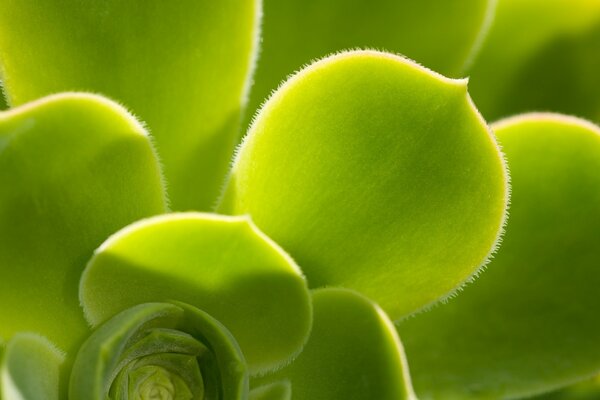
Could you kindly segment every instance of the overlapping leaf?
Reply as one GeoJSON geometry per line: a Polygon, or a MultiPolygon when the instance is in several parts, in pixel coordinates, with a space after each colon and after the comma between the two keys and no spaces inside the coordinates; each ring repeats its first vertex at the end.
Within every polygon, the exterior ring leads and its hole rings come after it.
{"type": "Polygon", "coordinates": [[[512,198],[511,215],[503,245],[485,273],[459,296],[449,303],[401,324],[399,330],[404,340],[416,390],[421,398],[515,398],[549,390],[600,372],[600,321],[598,317],[600,277],[599,261],[600,257],[600,129],[586,122],[557,115],[533,114],[495,124],[495,130],[506,154],[512,178],[512,198]]]}
{"type": "Polygon", "coordinates": [[[95,248],[117,229],[138,219],[165,211],[165,202],[159,167],[147,134],[138,122],[119,106],[98,96],[79,94],[64,94],[49,97],[31,104],[0,113],[0,305],[0,335],[9,338],[17,331],[37,331],[65,350],[77,342],[88,330],[77,299],[78,281],[86,263],[95,248]]]}
{"type": "Polygon", "coordinates": [[[80,297],[89,321],[95,326],[124,309],[146,302],[176,300],[190,304],[208,313],[227,327],[240,345],[252,372],[263,372],[283,365],[301,349],[307,338],[311,323],[311,309],[308,289],[298,267],[278,246],[260,232],[247,217],[227,217],[207,214],[183,213],[157,217],[139,222],[118,232],[100,247],[86,269],[82,278],[80,297]]]}
{"type": "Polygon", "coordinates": [[[213,205],[227,168],[231,153],[238,138],[239,120],[248,77],[256,49],[259,9],[259,0],[179,1],[162,1],[150,3],[144,0],[129,1],[115,0],[84,2],[73,0],[30,2],[18,0],[3,0],[0,4],[0,69],[12,105],[19,105],[48,94],[70,90],[84,90],[103,94],[125,104],[147,124],[154,137],[164,165],[174,209],[203,209],[213,205]]]}
{"type": "Polygon", "coordinates": [[[446,75],[456,77],[463,76],[465,66],[475,55],[493,17],[496,0],[461,0],[447,1],[429,0],[409,1],[387,0],[359,1],[329,0],[264,0],[263,38],[260,58],[248,109],[248,121],[260,104],[289,74],[316,59],[341,50],[360,47],[375,48],[400,53],[446,75]]]}
{"type": "Polygon", "coordinates": [[[44,338],[32,333],[18,333],[7,343],[4,349],[0,348],[0,399],[5,400],[59,400],[59,368],[65,357],[55,347],[44,338]]]}
{"type": "Polygon", "coordinates": [[[402,346],[390,320],[378,306],[366,298],[352,291],[340,289],[321,289],[313,292],[314,324],[310,338],[303,351],[292,364],[273,375],[265,377],[263,381],[290,382],[292,398],[296,400],[327,400],[334,399],[357,400],[392,400],[415,399],[402,346]]]}
{"type": "Polygon", "coordinates": [[[468,97],[465,81],[445,78],[400,57],[372,51],[359,51],[340,54],[315,63],[292,78],[272,97],[261,111],[238,153],[220,207],[224,213],[250,214],[257,225],[293,256],[306,274],[311,287],[335,285],[356,289],[376,301],[394,320],[410,314],[436,301],[473,276],[491,251],[503,222],[507,196],[506,177],[501,156],[494,139],[468,97]]]}

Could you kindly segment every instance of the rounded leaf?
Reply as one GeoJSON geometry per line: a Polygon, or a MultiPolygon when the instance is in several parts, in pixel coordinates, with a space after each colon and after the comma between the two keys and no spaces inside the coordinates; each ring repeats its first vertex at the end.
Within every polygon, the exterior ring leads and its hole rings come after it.
{"type": "Polygon", "coordinates": [[[321,289],[313,292],[314,324],[309,340],[302,352],[292,364],[271,376],[264,377],[265,382],[288,380],[291,384],[292,399],[297,400],[329,400],[333,399],[356,400],[392,400],[415,399],[402,346],[392,323],[382,310],[374,303],[358,293],[343,289],[321,289]]]}
{"type": "Polygon", "coordinates": [[[600,271],[598,262],[600,255],[600,128],[579,119],[549,114],[531,114],[499,122],[493,126],[506,154],[512,177],[512,196],[511,215],[503,244],[487,271],[454,300],[403,323],[398,327],[405,344],[416,390],[421,399],[513,398],[524,397],[556,388],[597,373],[600,369],[600,320],[597,313],[600,308],[600,271]]]}
{"type": "Polygon", "coordinates": [[[448,79],[401,57],[372,51],[359,51],[340,54],[322,60],[301,71],[278,90],[262,109],[238,153],[220,205],[221,212],[251,215],[257,226],[289,252],[303,269],[311,287],[341,286],[358,290],[374,300],[395,320],[428,306],[469,280],[487,260],[502,227],[507,199],[507,180],[502,158],[494,138],[467,95],[466,81],[448,79]]]}
{"type": "Polygon", "coordinates": [[[89,322],[96,325],[127,308],[143,302],[176,300],[186,302],[208,313],[225,325],[232,333],[241,347],[253,373],[272,369],[285,363],[300,350],[308,335],[311,324],[311,309],[309,292],[299,269],[284,251],[257,229],[247,217],[233,217],[196,213],[181,213],[160,216],[138,222],[113,235],[96,252],[83,274],[80,287],[80,299],[89,322]]]}
{"type": "Polygon", "coordinates": [[[149,4],[147,0],[104,0],[83,3],[79,0],[32,2],[17,0],[1,0],[0,5],[0,73],[11,105],[19,105],[52,93],[75,90],[101,93],[125,104],[147,124],[154,138],[163,163],[173,210],[209,209],[214,203],[225,176],[234,147],[238,141],[240,118],[257,49],[260,11],[260,0],[193,0],[159,1],[149,4]]]}
{"type": "Polygon", "coordinates": [[[16,332],[29,330],[39,332],[66,351],[81,340],[89,332],[78,301],[78,283],[86,262],[101,243],[112,233],[135,220],[164,212],[166,205],[159,165],[147,133],[139,123],[120,106],[96,95],[67,93],[56,95],[0,113],[0,305],[0,335],[9,337],[16,332]]]}
{"type": "Polygon", "coordinates": [[[0,399],[5,400],[59,400],[59,377],[60,367],[64,360],[64,356],[45,338],[33,333],[17,333],[6,344],[4,349],[0,348],[0,399]]]}

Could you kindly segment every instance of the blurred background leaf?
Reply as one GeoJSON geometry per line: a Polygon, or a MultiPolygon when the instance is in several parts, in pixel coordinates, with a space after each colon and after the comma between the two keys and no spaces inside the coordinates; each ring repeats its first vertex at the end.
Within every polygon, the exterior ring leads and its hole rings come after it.
{"type": "Polygon", "coordinates": [[[507,158],[512,180],[512,195],[509,221],[503,243],[494,259],[483,274],[454,299],[426,313],[400,323],[399,330],[404,342],[416,391],[421,399],[516,398],[552,390],[597,373],[600,369],[600,319],[597,314],[600,307],[600,270],[598,266],[600,249],[600,129],[587,122],[554,114],[531,114],[500,122],[493,125],[507,158]]]}
{"type": "Polygon", "coordinates": [[[499,0],[496,17],[482,50],[470,72],[470,91],[475,102],[486,119],[493,120],[526,111],[550,111],[566,113],[600,121],[600,20],[600,0],[499,0]]]}
{"type": "Polygon", "coordinates": [[[375,303],[353,291],[331,288],[313,291],[314,322],[312,332],[304,349],[290,365],[275,373],[250,382],[252,386],[260,385],[266,382],[290,382],[293,400],[329,400],[333,399],[356,400],[415,400],[403,348],[391,321],[375,303]]]}
{"type": "Polygon", "coordinates": [[[451,77],[463,77],[465,69],[477,52],[494,15],[496,0],[409,0],[405,1],[391,0],[264,0],[263,10],[262,45],[244,126],[248,126],[250,120],[260,105],[267,97],[286,77],[312,61],[338,51],[355,48],[370,48],[402,54],[438,72],[451,77]]]}
{"type": "Polygon", "coordinates": [[[75,90],[100,93],[120,102],[146,123],[155,140],[164,168],[173,210],[208,209],[213,205],[227,170],[233,149],[238,140],[240,119],[258,41],[259,0],[179,1],[104,0],[100,1],[61,0],[38,2],[3,0],[0,4],[0,67],[10,103],[16,106],[52,93],[75,90]]]}

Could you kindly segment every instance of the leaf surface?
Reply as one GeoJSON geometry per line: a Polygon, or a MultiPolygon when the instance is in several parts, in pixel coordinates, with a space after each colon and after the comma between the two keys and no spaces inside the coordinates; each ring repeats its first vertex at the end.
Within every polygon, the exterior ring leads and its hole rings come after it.
{"type": "Polygon", "coordinates": [[[111,233],[140,218],[164,212],[166,207],[159,165],[147,134],[140,124],[121,107],[98,96],[83,94],[59,94],[0,113],[0,305],[0,336],[9,337],[20,331],[37,331],[64,350],[69,350],[88,330],[77,297],[78,283],[86,262],[94,251],[111,233]]]}
{"type": "Polygon", "coordinates": [[[600,3],[596,0],[499,0],[496,18],[482,51],[469,74],[471,94],[486,119],[492,120],[527,111],[553,111],[582,116],[600,123],[600,73],[600,56],[600,3]]]}
{"type": "Polygon", "coordinates": [[[264,0],[263,34],[262,47],[248,109],[247,121],[263,101],[288,75],[314,60],[335,52],[351,48],[375,48],[403,54],[432,69],[449,76],[458,77],[463,76],[465,66],[474,57],[493,18],[496,0],[461,0],[447,1],[429,0],[409,1],[387,0],[358,1],[353,0],[264,0]]]}
{"type": "Polygon", "coordinates": [[[144,302],[177,300],[190,304],[208,313],[227,327],[240,345],[253,373],[262,372],[281,366],[297,353],[305,342],[311,326],[311,307],[308,289],[299,269],[286,253],[257,229],[247,217],[231,217],[194,213],[183,213],[161,216],[138,222],[115,234],[99,248],[83,274],[79,295],[89,322],[96,325],[128,307],[144,302]]]}
{"type": "Polygon", "coordinates": [[[359,51],[340,54],[320,61],[300,72],[277,91],[262,110],[238,152],[220,206],[222,213],[249,214],[258,226],[291,254],[306,274],[310,287],[339,286],[355,289],[373,299],[395,320],[428,306],[472,277],[486,260],[503,224],[507,193],[504,165],[495,140],[468,97],[465,81],[445,78],[400,57],[372,51],[359,51]]]}
{"type": "Polygon", "coordinates": [[[46,339],[36,334],[28,333],[17,333],[6,344],[4,349],[0,348],[0,399],[5,400],[59,400],[59,372],[60,366],[64,360],[64,356],[46,339]]]}
{"type": "Polygon", "coordinates": [[[260,4],[259,0],[179,1],[158,1],[151,4],[145,0],[107,0],[88,2],[77,0],[56,0],[33,3],[19,0],[3,0],[0,4],[0,71],[12,105],[18,105],[52,93],[74,90],[101,93],[124,104],[147,124],[155,139],[169,187],[173,210],[208,209],[213,205],[226,173],[231,154],[238,138],[239,122],[250,71],[255,56],[260,4]]]}
{"type": "Polygon", "coordinates": [[[262,380],[268,382],[286,380],[291,383],[292,399],[297,400],[329,400],[334,399],[357,400],[390,400],[415,399],[412,388],[402,345],[390,320],[376,304],[355,292],[343,289],[322,289],[313,291],[314,325],[309,340],[302,352],[290,365],[271,376],[267,376],[262,380]]]}
{"type": "Polygon", "coordinates": [[[512,398],[523,397],[560,387],[600,372],[600,321],[598,317],[600,277],[599,260],[600,254],[600,128],[584,121],[553,114],[531,114],[499,122],[493,126],[507,157],[512,179],[512,197],[511,214],[503,244],[487,271],[455,299],[444,305],[402,323],[399,328],[404,341],[416,390],[420,398],[512,398]]]}

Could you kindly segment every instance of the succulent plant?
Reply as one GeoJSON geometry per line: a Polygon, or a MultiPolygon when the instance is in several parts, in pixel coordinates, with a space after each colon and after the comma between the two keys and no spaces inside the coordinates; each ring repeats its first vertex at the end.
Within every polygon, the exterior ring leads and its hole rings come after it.
{"type": "Polygon", "coordinates": [[[0,400],[125,399],[284,400],[509,399],[532,397],[573,400],[600,397],[600,317],[600,127],[568,112],[599,121],[598,80],[592,66],[598,64],[600,9],[594,0],[404,1],[355,1],[243,0],[156,2],[105,0],[51,0],[43,2],[4,0],[0,4],[0,74],[4,91],[0,118],[0,400]],[[563,48],[569,55],[551,64],[563,48]],[[521,30],[531,35],[520,41],[521,30]]]}

